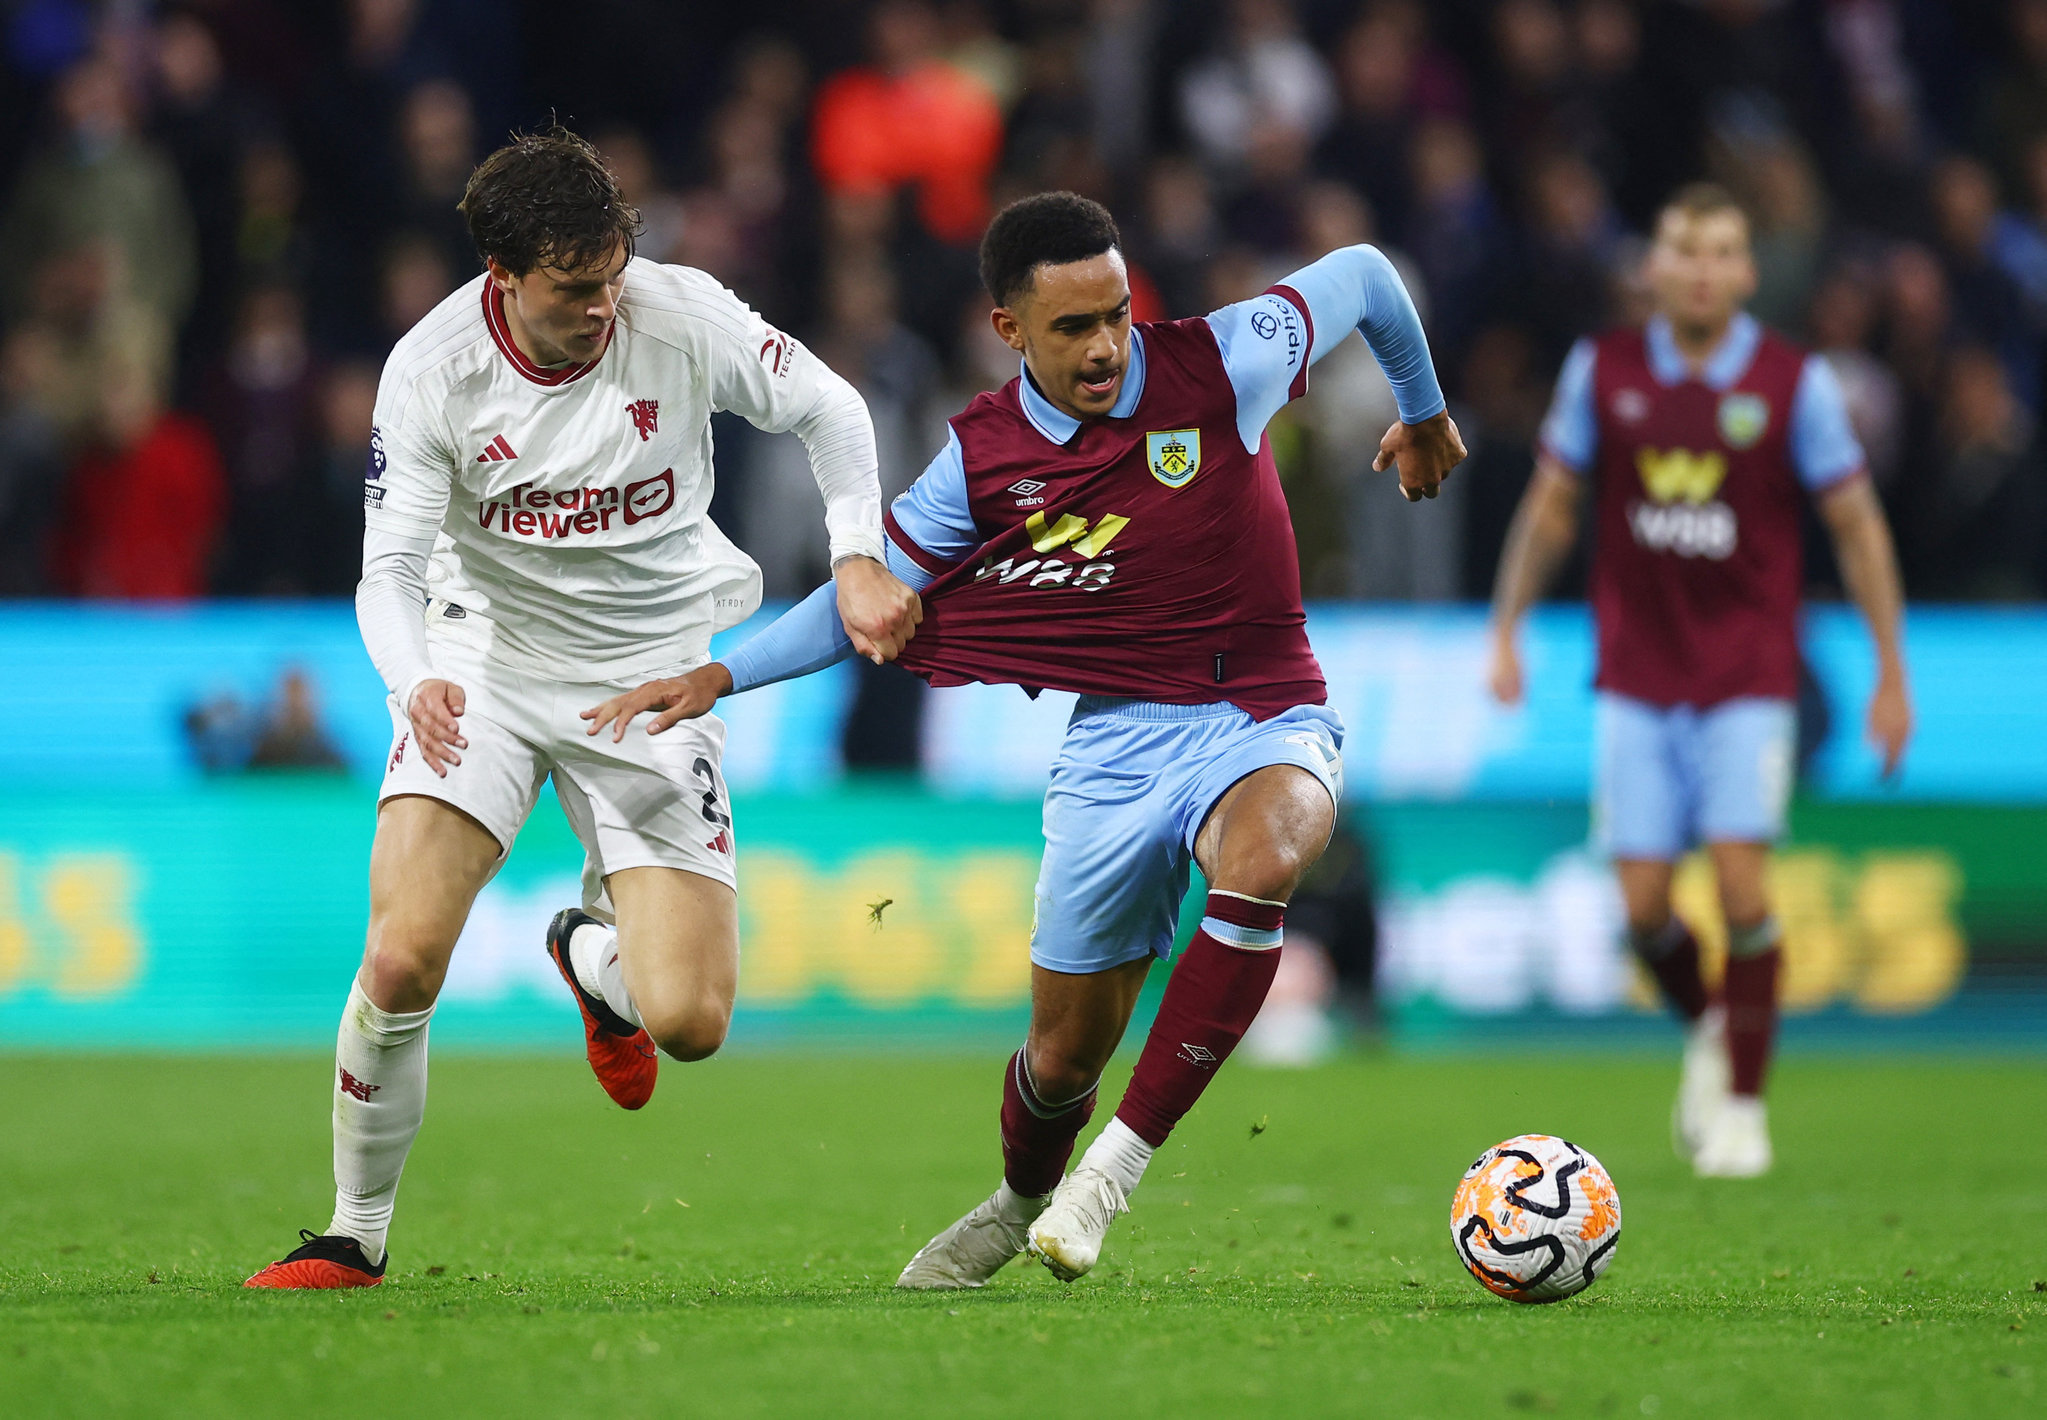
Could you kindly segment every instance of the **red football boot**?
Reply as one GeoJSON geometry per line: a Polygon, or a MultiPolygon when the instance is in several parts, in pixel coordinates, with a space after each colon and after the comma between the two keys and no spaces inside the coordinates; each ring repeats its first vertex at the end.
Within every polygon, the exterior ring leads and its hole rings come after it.
{"type": "Polygon", "coordinates": [[[245,1281],[244,1288],[300,1289],[326,1290],[380,1285],[384,1278],[388,1256],[372,1266],[365,1260],[360,1243],[354,1238],[332,1235],[323,1236],[301,1229],[302,1245],[280,1260],[273,1262],[245,1281]]]}
{"type": "Polygon", "coordinates": [[[658,1076],[658,1052],[644,1030],[625,1021],[600,1000],[586,992],[577,979],[569,955],[570,938],[577,928],[597,920],[571,907],[557,914],[547,932],[547,950],[576,999],[586,1028],[586,1057],[598,1080],[613,1101],[627,1110],[640,1109],[651,1098],[658,1076]]]}

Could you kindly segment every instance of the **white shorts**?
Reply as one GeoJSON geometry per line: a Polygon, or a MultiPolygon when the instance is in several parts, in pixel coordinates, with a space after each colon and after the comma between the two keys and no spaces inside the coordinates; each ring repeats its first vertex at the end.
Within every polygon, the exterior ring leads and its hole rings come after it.
{"type": "Polygon", "coordinates": [[[414,794],[448,803],[473,818],[498,839],[502,863],[550,775],[566,817],[586,852],[582,893],[586,910],[609,922],[613,910],[603,882],[609,873],[644,866],[676,867],[736,887],[731,807],[720,768],[726,726],[715,714],[681,722],[657,737],[646,734],[647,716],[637,718],[617,744],[609,728],[591,737],[579,713],[639,682],[570,683],[520,672],[489,658],[482,649],[487,635],[436,599],[428,614],[428,646],[435,670],[462,688],[466,702],[459,728],[468,745],[444,778],[434,773],[412,742],[409,720],[394,696],[388,699],[395,737],[377,802],[414,794]]]}

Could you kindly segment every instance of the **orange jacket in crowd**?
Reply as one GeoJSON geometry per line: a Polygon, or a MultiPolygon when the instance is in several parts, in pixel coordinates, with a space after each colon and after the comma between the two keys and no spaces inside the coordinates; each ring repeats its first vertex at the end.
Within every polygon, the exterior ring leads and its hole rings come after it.
{"type": "Polygon", "coordinates": [[[846,70],[827,80],[818,91],[813,128],[813,162],[828,190],[867,194],[916,183],[919,190],[919,217],[933,236],[966,246],[977,242],[988,217],[987,183],[1002,153],[1003,125],[999,106],[982,82],[949,63],[934,60],[895,75],[868,66],[846,70]]]}

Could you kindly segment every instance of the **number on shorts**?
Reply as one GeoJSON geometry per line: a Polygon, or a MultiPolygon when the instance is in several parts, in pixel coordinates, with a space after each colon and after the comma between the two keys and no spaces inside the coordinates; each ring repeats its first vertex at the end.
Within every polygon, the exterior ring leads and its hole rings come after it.
{"type": "Polygon", "coordinates": [[[706,820],[723,828],[729,828],[732,824],[732,819],[718,808],[717,782],[714,769],[709,759],[699,756],[692,766],[694,772],[703,778],[709,786],[703,796],[703,809],[706,820]]]}

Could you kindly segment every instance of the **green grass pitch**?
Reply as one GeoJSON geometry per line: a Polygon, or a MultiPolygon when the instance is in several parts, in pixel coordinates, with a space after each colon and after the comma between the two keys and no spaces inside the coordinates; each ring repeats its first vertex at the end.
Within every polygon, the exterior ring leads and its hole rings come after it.
{"type": "Polygon", "coordinates": [[[911,1250],[993,1187],[999,1050],[984,1057],[745,1055],[667,1070],[653,1105],[636,1117],[611,1108],[574,1058],[439,1058],[427,1121],[401,1196],[390,1282],[376,1291],[302,1295],[244,1292],[240,1279],[327,1216],[326,1062],[317,1058],[0,1058],[0,1413],[83,1415],[1316,1415],[2011,1416],[2047,1414],[2047,1075],[2036,1060],[1790,1058],[1777,1083],[1778,1171],[1760,1183],[1699,1183],[1672,1158],[1665,1136],[1674,1061],[1591,1056],[1352,1060],[1304,1073],[1231,1067],[1159,1158],[1095,1274],[1070,1288],[1021,1263],[980,1294],[897,1295],[888,1286],[911,1250]],[[1598,1154],[1619,1183],[1626,1227],[1613,1269],[1589,1294],[1551,1307],[1514,1307],[1485,1293],[1461,1272],[1447,1236],[1449,1194],[1469,1159],[1499,1138],[1534,1129],[1564,1134],[1598,1154]]]}

